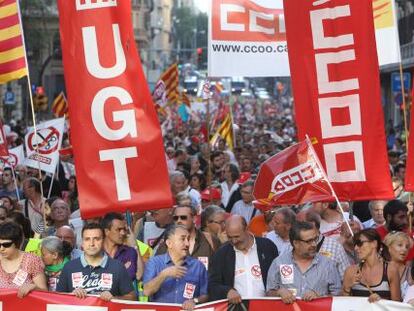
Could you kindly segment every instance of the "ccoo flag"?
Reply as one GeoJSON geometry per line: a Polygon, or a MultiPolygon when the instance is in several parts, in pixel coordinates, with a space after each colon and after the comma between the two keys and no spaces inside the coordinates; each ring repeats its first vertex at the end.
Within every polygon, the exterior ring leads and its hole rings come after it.
{"type": "Polygon", "coordinates": [[[18,0],[4,0],[0,2],[0,84],[6,83],[12,80],[18,79],[28,74],[25,51],[20,18],[18,0]]]}

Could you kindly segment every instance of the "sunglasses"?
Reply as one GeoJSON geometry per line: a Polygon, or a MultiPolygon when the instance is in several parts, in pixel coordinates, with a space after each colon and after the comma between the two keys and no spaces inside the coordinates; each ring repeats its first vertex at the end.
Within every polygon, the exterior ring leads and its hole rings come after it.
{"type": "Polygon", "coordinates": [[[356,240],[354,242],[353,240],[353,245],[355,246],[362,247],[364,243],[369,242],[371,241],[356,240]]]}
{"type": "Polygon", "coordinates": [[[183,220],[187,220],[188,218],[188,216],[186,215],[175,215],[174,217],[173,215],[173,220],[176,221],[180,220],[178,219],[183,220]]]}
{"type": "Polygon", "coordinates": [[[10,248],[14,243],[15,242],[3,242],[5,243],[0,243],[0,248],[2,247],[6,248],[10,248]]]}

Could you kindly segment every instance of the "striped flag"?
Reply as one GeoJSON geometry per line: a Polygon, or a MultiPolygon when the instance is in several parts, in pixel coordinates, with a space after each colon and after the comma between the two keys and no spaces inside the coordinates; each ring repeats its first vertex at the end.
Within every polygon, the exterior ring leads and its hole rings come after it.
{"type": "Polygon", "coordinates": [[[68,105],[64,94],[63,91],[54,99],[54,100],[52,104],[52,110],[53,114],[57,117],[62,117],[66,114],[68,113],[68,105]]]}
{"type": "Polygon", "coordinates": [[[23,35],[21,26],[19,8],[17,0],[4,0],[0,2],[0,84],[6,83],[12,80],[18,79],[28,75],[24,45],[23,35]]]}
{"type": "Polygon", "coordinates": [[[217,144],[220,137],[225,140],[229,149],[233,150],[234,148],[234,138],[233,125],[232,120],[231,113],[228,113],[226,117],[223,121],[216,133],[213,136],[210,141],[210,142],[213,147],[217,144]]]}
{"type": "Polygon", "coordinates": [[[180,102],[184,104],[190,108],[191,108],[191,102],[188,96],[188,95],[183,92],[181,92],[180,95],[180,102]]]}
{"type": "Polygon", "coordinates": [[[222,84],[219,82],[218,81],[215,85],[215,90],[216,94],[220,95],[224,89],[222,84]]]}
{"type": "Polygon", "coordinates": [[[168,101],[171,104],[177,104],[178,102],[179,93],[178,89],[179,83],[179,78],[178,67],[176,63],[172,65],[161,75],[160,80],[164,82],[168,101]]]}
{"type": "Polygon", "coordinates": [[[207,99],[211,98],[211,84],[209,80],[207,79],[204,84],[203,86],[202,93],[202,97],[203,99],[207,99]]]}

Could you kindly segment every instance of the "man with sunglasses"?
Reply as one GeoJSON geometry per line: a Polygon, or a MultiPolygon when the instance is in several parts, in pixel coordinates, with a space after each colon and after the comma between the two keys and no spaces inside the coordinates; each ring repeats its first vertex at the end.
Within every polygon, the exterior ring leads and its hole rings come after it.
{"type": "Polygon", "coordinates": [[[289,233],[289,237],[293,248],[291,252],[286,252],[274,260],[269,269],[267,281],[267,296],[280,297],[284,303],[289,304],[293,303],[297,297],[301,297],[305,301],[310,301],[318,297],[325,296],[334,296],[339,294],[341,289],[341,279],[337,268],[334,262],[317,252],[317,244],[319,240],[319,233],[314,224],[307,222],[297,222],[292,227],[289,233]]]}
{"type": "MultiPolygon", "coordinates": [[[[220,246],[220,242],[218,239],[207,233],[205,233],[195,227],[195,217],[197,213],[195,207],[185,206],[176,206],[173,212],[173,220],[175,224],[185,227],[189,232],[189,252],[190,256],[201,261],[205,266],[208,270],[209,261],[215,250],[220,246]]],[[[159,247],[156,253],[158,255],[163,254],[167,252],[167,245],[164,243],[159,246],[159,247]]]]}

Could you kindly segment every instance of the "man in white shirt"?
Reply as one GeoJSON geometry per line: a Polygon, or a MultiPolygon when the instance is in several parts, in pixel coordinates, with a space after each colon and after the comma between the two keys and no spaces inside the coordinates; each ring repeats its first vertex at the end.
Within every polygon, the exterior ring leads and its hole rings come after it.
{"type": "Polygon", "coordinates": [[[236,202],[231,210],[231,214],[236,215],[240,215],[245,219],[248,224],[252,218],[260,214],[260,211],[254,207],[253,202],[254,197],[253,196],[253,190],[254,182],[251,180],[244,182],[240,187],[240,192],[242,199],[236,202]]]}
{"type": "Polygon", "coordinates": [[[270,239],[278,248],[279,255],[292,250],[292,247],[289,238],[289,231],[294,223],[296,222],[296,215],[289,207],[283,207],[285,208],[280,208],[276,210],[272,219],[271,224],[274,230],[267,233],[266,238],[270,239]]]}
{"type": "Polygon", "coordinates": [[[385,220],[383,214],[384,207],[388,201],[378,200],[371,200],[368,205],[370,213],[372,218],[364,222],[363,225],[364,229],[373,228],[384,225],[385,224],[385,220]]]}
{"type": "Polygon", "coordinates": [[[239,186],[240,185],[236,182],[239,178],[240,174],[238,167],[234,164],[229,163],[231,164],[227,164],[224,168],[224,173],[225,181],[224,181],[220,184],[222,189],[222,202],[223,206],[227,209],[227,205],[231,196],[234,192],[238,190],[239,186]]]}

